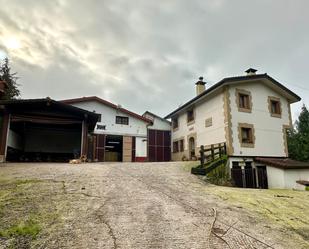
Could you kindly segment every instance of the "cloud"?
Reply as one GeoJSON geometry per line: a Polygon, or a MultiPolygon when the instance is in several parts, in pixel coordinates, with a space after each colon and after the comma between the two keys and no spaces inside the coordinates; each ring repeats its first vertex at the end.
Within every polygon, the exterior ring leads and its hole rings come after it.
{"type": "MultiPolygon", "coordinates": [[[[10,57],[13,67],[20,77],[22,97],[27,98],[50,96],[56,99],[95,95],[119,104],[139,113],[149,110],[164,115],[193,97],[195,93],[194,84],[199,76],[203,76],[210,86],[224,77],[240,75],[249,67],[254,67],[273,76],[292,90],[301,95],[303,102],[309,105],[309,88],[306,84],[308,78],[307,69],[309,49],[309,33],[305,32],[309,18],[306,12],[309,6],[306,0],[296,1],[287,0],[284,4],[278,0],[269,2],[265,0],[254,2],[215,0],[144,1],[140,0],[127,1],[123,0],[107,1],[92,0],[88,1],[61,0],[55,1],[34,1],[0,0],[0,4],[5,7],[0,10],[0,57],[6,54],[10,57]],[[5,42],[8,38],[13,41],[12,47],[5,42]]],[[[297,113],[301,103],[293,106],[293,113],[297,113]]]]}

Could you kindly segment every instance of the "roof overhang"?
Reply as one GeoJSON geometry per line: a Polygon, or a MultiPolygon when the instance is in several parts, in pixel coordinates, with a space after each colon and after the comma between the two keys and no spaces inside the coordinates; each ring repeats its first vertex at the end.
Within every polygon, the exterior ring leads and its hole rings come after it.
{"type": "Polygon", "coordinates": [[[251,82],[261,82],[288,99],[289,103],[293,103],[297,102],[302,99],[296,94],[274,79],[266,74],[256,74],[258,75],[242,76],[225,78],[219,82],[207,89],[202,93],[189,101],[172,112],[165,117],[165,119],[172,118],[176,116],[202,101],[206,98],[211,96],[223,90],[223,87],[230,85],[246,83],[251,82]]]}
{"type": "Polygon", "coordinates": [[[14,115],[18,117],[24,117],[24,120],[31,120],[34,122],[39,119],[50,119],[57,118],[59,124],[59,119],[66,120],[71,119],[82,121],[87,120],[90,129],[93,129],[100,118],[101,115],[73,106],[48,98],[43,98],[41,99],[24,99],[4,100],[0,101],[0,106],[2,110],[14,115]],[[26,116],[31,116],[31,119],[27,119],[26,116]]]}
{"type": "Polygon", "coordinates": [[[60,102],[71,105],[73,104],[85,102],[89,102],[94,101],[99,103],[110,107],[124,113],[140,120],[147,123],[152,123],[152,121],[138,114],[121,107],[110,102],[100,98],[96,96],[91,96],[87,97],[84,97],[71,99],[61,100],[60,102]]]}

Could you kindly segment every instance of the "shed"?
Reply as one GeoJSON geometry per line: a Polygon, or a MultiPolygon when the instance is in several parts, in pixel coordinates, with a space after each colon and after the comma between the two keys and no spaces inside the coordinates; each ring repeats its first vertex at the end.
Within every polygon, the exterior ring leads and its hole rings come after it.
{"type": "Polygon", "coordinates": [[[299,182],[309,181],[309,162],[302,162],[290,159],[291,158],[284,158],[262,157],[256,157],[255,162],[257,166],[263,165],[266,166],[268,183],[269,188],[301,189],[302,191],[305,187],[299,182]]]}
{"type": "Polygon", "coordinates": [[[7,161],[37,161],[42,162],[46,161],[63,162],[73,158],[77,158],[83,155],[87,155],[88,149],[88,133],[93,131],[96,123],[99,119],[100,115],[63,103],[47,98],[41,99],[28,99],[6,100],[0,101],[1,129],[0,158],[2,162],[7,161]]]}

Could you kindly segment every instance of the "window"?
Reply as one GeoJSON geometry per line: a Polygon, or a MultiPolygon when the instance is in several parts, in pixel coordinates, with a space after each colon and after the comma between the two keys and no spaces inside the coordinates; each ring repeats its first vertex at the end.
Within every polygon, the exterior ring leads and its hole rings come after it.
{"type": "Polygon", "coordinates": [[[205,120],[205,127],[211,127],[212,125],[212,118],[209,118],[205,120]]]}
{"type": "Polygon", "coordinates": [[[239,94],[239,108],[250,109],[249,104],[249,95],[241,94],[239,94]]]}
{"type": "Polygon", "coordinates": [[[172,121],[173,129],[177,129],[178,127],[178,118],[176,118],[172,119],[172,121]]]}
{"type": "Polygon", "coordinates": [[[187,122],[189,123],[193,121],[194,121],[194,110],[193,109],[188,111],[187,112],[187,122]]]}
{"type": "Polygon", "coordinates": [[[241,128],[241,140],[242,138],[241,142],[244,143],[250,143],[254,142],[252,140],[252,129],[250,128],[241,128]]]}
{"type": "Polygon", "coordinates": [[[129,123],[129,118],[127,117],[120,116],[116,116],[116,124],[128,125],[129,123]]]}
{"type": "Polygon", "coordinates": [[[240,123],[238,124],[239,140],[241,147],[254,148],[255,140],[254,130],[254,126],[251,124],[244,123],[240,123]]]}
{"type": "Polygon", "coordinates": [[[275,97],[268,97],[269,110],[272,117],[276,117],[281,118],[281,106],[280,99],[275,97]]]}
{"type": "Polygon", "coordinates": [[[240,89],[236,89],[236,101],[238,109],[241,112],[246,112],[250,113],[252,108],[252,104],[251,93],[248,91],[240,89]]]}
{"type": "Polygon", "coordinates": [[[173,142],[173,152],[175,153],[179,152],[178,141],[174,141],[176,142],[173,142]]]}
{"type": "Polygon", "coordinates": [[[179,151],[182,152],[184,151],[184,140],[183,139],[179,141],[179,151]]]}

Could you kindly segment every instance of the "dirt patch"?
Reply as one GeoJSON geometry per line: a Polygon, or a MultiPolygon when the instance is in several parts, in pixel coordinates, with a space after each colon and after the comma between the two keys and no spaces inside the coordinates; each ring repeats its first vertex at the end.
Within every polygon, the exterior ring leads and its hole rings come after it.
{"type": "MultiPolygon", "coordinates": [[[[207,184],[182,168],[190,169],[189,163],[105,163],[73,165],[65,164],[44,164],[10,164],[0,168],[0,231],[0,248],[121,248],[125,249],[164,248],[176,249],[194,248],[198,249],[235,248],[239,249],[256,248],[302,248],[300,241],[287,236],[298,234],[303,242],[307,232],[305,226],[294,226],[293,232],[275,223],[269,218],[238,202],[232,202],[233,194],[225,196],[224,192],[228,192],[207,184]]],[[[293,198],[276,198],[290,201],[297,200],[293,198]]],[[[246,202],[251,203],[250,193],[246,202]]],[[[275,193],[283,196],[291,194],[283,193],[275,193]]],[[[269,209],[272,213],[276,209],[269,209]]],[[[248,205],[253,206],[256,202],[248,205]]]]}

